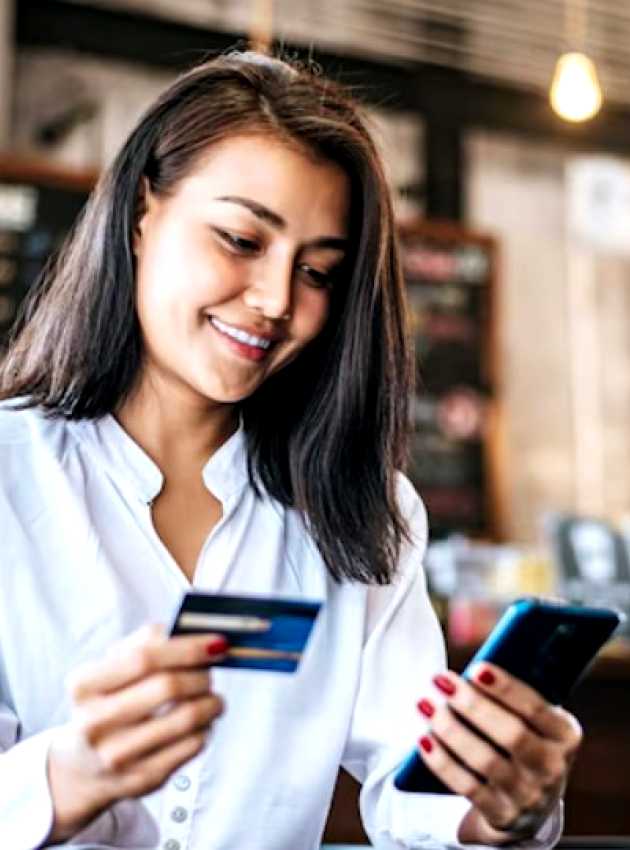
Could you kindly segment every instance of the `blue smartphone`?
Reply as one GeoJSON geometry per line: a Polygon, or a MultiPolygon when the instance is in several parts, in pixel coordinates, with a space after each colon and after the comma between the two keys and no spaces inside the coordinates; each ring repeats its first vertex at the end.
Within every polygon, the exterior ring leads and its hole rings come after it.
{"type": "MultiPolygon", "coordinates": [[[[624,616],[611,609],[563,604],[534,598],[516,600],[509,606],[484,643],[463,671],[462,676],[470,680],[472,666],[481,661],[487,661],[497,665],[532,687],[551,703],[563,704],[600,649],[620,624],[624,616]]],[[[417,749],[414,749],[400,766],[394,778],[394,785],[398,790],[448,794],[453,793],[425,765],[417,749]]]]}

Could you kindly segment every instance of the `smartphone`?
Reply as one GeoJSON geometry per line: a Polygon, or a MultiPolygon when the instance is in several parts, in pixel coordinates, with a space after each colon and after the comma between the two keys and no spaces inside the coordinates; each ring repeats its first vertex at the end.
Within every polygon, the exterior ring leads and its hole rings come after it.
{"type": "MultiPolygon", "coordinates": [[[[559,603],[533,598],[527,598],[514,601],[505,612],[481,647],[468,664],[461,675],[470,680],[472,667],[479,661],[487,661],[497,665],[538,691],[547,701],[558,705],[564,703],[600,649],[621,623],[624,616],[612,609],[587,607],[559,603]]],[[[425,765],[418,750],[414,749],[400,766],[394,778],[394,785],[398,790],[448,794],[453,793],[425,765]]]]}

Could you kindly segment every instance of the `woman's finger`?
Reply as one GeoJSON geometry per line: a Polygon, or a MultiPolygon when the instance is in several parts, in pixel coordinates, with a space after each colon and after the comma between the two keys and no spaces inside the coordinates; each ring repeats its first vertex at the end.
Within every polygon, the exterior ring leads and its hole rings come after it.
{"type": "Polygon", "coordinates": [[[79,701],[114,691],[138,681],[156,672],[186,667],[208,666],[222,656],[229,646],[224,636],[213,634],[167,637],[162,627],[152,625],[141,629],[111,647],[104,659],[80,666],[67,677],[66,684],[73,699],[79,701]]]}
{"type": "Polygon", "coordinates": [[[223,711],[223,702],[217,695],[211,695],[180,703],[165,715],[121,730],[107,737],[97,749],[102,764],[109,771],[118,771],[142,757],[156,751],[201,729],[207,729],[210,725],[223,711]]]}
{"type": "Polygon", "coordinates": [[[543,737],[554,740],[563,745],[570,752],[576,751],[582,741],[582,731],[578,720],[563,708],[548,703],[533,689],[495,665],[485,662],[476,665],[471,671],[471,680],[482,692],[519,715],[537,732],[543,737]]]}
{"type": "Polygon", "coordinates": [[[532,770],[545,785],[554,784],[566,771],[566,760],[564,750],[558,742],[545,739],[528,725],[521,716],[484,694],[477,688],[450,671],[434,678],[434,682],[438,688],[447,698],[448,705],[459,715],[478,730],[492,745],[501,749],[527,768],[532,770]]]}
{"type": "Polygon", "coordinates": [[[141,681],[112,693],[90,699],[79,704],[74,714],[82,730],[85,740],[92,745],[96,745],[99,740],[117,728],[138,722],[150,716],[158,709],[166,704],[209,695],[211,691],[211,673],[207,670],[191,671],[184,672],[166,671],[154,674],[141,681]]]}
{"type": "Polygon", "coordinates": [[[432,772],[455,793],[465,797],[471,801],[492,827],[499,830],[516,819],[520,812],[511,798],[500,789],[486,784],[463,765],[451,754],[446,746],[430,733],[420,738],[419,745],[423,760],[432,772]]]}
{"type": "Polygon", "coordinates": [[[542,802],[543,792],[534,775],[508,756],[492,746],[462,722],[448,706],[440,707],[430,715],[426,708],[431,704],[425,699],[419,705],[425,716],[431,716],[431,732],[448,751],[466,767],[470,769],[489,784],[505,792],[516,804],[519,809],[537,807],[542,802]]]}
{"type": "Polygon", "coordinates": [[[207,742],[208,730],[195,732],[156,752],[150,756],[140,760],[121,775],[114,778],[115,787],[114,791],[116,800],[122,797],[137,797],[156,790],[179,768],[200,752],[207,742]]]}

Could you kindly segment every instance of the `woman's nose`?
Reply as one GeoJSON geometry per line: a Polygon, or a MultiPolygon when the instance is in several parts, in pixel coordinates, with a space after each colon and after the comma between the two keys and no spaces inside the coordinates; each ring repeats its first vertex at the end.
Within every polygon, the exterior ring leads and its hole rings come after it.
{"type": "Polygon", "coordinates": [[[292,287],[292,264],[289,268],[287,263],[268,263],[264,269],[259,269],[255,278],[246,290],[243,297],[246,305],[251,309],[262,314],[267,318],[274,320],[285,318],[291,313],[292,287]]]}

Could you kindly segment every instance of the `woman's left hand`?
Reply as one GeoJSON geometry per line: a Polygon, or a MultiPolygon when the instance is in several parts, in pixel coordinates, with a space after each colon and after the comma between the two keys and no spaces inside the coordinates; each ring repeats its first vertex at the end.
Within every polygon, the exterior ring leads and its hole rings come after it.
{"type": "Polygon", "coordinates": [[[576,718],[562,708],[550,704],[531,688],[494,665],[484,662],[475,668],[469,681],[450,671],[434,678],[434,683],[447,699],[438,707],[429,699],[420,700],[418,707],[431,722],[430,730],[419,742],[423,760],[432,771],[456,793],[468,798],[473,805],[459,827],[458,839],[462,842],[499,845],[534,835],[563,794],[569,771],[582,738],[581,727],[576,718]]]}

